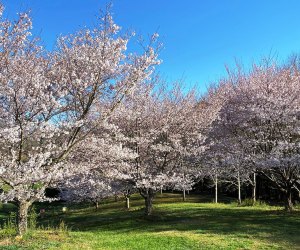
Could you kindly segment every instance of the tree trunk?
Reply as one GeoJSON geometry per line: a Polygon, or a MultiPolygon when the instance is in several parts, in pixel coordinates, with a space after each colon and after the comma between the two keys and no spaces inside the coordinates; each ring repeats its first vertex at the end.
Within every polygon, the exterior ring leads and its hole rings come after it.
{"type": "Polygon", "coordinates": [[[95,203],[95,209],[98,210],[99,206],[99,204],[97,200],[95,203]]]}
{"type": "Polygon", "coordinates": [[[163,193],[163,188],[161,186],[160,191],[161,196],[163,193]]]}
{"type": "Polygon", "coordinates": [[[152,206],[153,198],[155,198],[151,195],[147,195],[149,196],[146,196],[145,201],[145,215],[148,216],[152,214],[152,206]]]}
{"type": "Polygon", "coordinates": [[[288,188],[286,194],[286,199],[285,210],[288,211],[293,211],[294,209],[292,199],[292,189],[290,188],[288,188]]]}
{"type": "Polygon", "coordinates": [[[124,198],[126,198],[126,209],[130,209],[130,198],[128,196],[124,198]]]}
{"type": "Polygon", "coordinates": [[[28,211],[31,204],[31,202],[27,201],[20,201],[18,204],[18,233],[21,237],[24,233],[26,233],[28,226],[28,211]]]}
{"type": "Polygon", "coordinates": [[[187,190],[187,195],[189,195],[189,190],[187,190]]]}
{"type": "Polygon", "coordinates": [[[183,189],[183,200],[185,203],[186,199],[186,191],[187,190],[183,189]]]}
{"type": "Polygon", "coordinates": [[[237,179],[238,183],[238,204],[241,205],[241,188],[240,175],[238,170],[238,181],[237,179]]]}
{"type": "Polygon", "coordinates": [[[152,211],[152,205],[155,194],[155,191],[153,189],[149,188],[146,188],[142,189],[142,187],[139,191],[140,195],[144,198],[145,202],[145,209],[144,213],[146,217],[147,216],[151,215],[152,211]]]}
{"type": "Polygon", "coordinates": [[[253,181],[252,194],[253,204],[257,203],[256,202],[256,173],[254,173],[253,176],[253,181]]]}
{"type": "Polygon", "coordinates": [[[216,174],[215,177],[215,203],[218,203],[218,178],[216,174]]]}

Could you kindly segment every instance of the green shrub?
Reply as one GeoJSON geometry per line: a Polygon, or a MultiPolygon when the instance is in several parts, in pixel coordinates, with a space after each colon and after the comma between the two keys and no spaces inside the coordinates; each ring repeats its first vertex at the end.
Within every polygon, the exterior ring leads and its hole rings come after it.
{"type": "Polygon", "coordinates": [[[38,213],[37,215],[36,210],[34,206],[33,206],[30,211],[28,221],[28,228],[31,229],[36,229],[37,227],[37,221],[38,213]]]}
{"type": "Polygon", "coordinates": [[[63,220],[61,220],[57,230],[61,232],[67,232],[69,230],[68,227],[63,220]]]}
{"type": "Polygon", "coordinates": [[[250,198],[247,198],[241,201],[243,202],[239,205],[242,206],[254,206],[255,204],[254,200],[250,198]]]}
{"type": "Polygon", "coordinates": [[[254,202],[252,198],[247,198],[241,201],[243,202],[238,206],[245,207],[251,206],[260,207],[265,207],[269,205],[264,201],[260,200],[256,200],[256,202],[254,202]]]}
{"type": "Polygon", "coordinates": [[[264,207],[266,207],[270,205],[266,202],[262,200],[257,200],[255,204],[255,206],[264,207]]]}
{"type": "Polygon", "coordinates": [[[15,235],[17,233],[17,229],[16,214],[15,212],[11,212],[8,217],[6,221],[4,223],[1,228],[1,234],[0,234],[2,238],[9,236],[15,235]]]}

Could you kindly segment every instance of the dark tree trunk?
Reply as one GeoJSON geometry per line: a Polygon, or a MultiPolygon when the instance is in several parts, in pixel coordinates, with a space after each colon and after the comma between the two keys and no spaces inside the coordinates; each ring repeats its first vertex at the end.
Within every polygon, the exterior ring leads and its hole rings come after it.
{"type": "Polygon", "coordinates": [[[294,209],[292,199],[292,189],[290,188],[288,188],[286,194],[286,199],[285,210],[289,211],[293,211],[294,209]]]}
{"type": "Polygon", "coordinates": [[[278,188],[278,189],[282,191],[283,198],[285,202],[285,210],[288,211],[293,211],[294,209],[292,198],[292,192],[294,184],[298,181],[297,176],[297,172],[292,168],[293,169],[287,168],[282,168],[284,169],[277,168],[279,169],[273,169],[273,170],[266,173],[262,172],[264,175],[266,177],[275,184],[278,188]]]}
{"type": "Polygon", "coordinates": [[[148,189],[140,189],[139,191],[142,197],[144,198],[145,202],[145,213],[144,211],[145,216],[148,216],[152,214],[153,201],[155,194],[154,190],[150,188],[146,188],[148,189]]]}
{"type": "Polygon", "coordinates": [[[28,226],[28,213],[29,207],[30,207],[32,203],[28,201],[21,201],[19,202],[18,203],[18,215],[17,219],[18,219],[17,223],[18,229],[18,234],[22,236],[25,232],[26,233],[28,226]]]}
{"type": "Polygon", "coordinates": [[[152,214],[152,210],[153,204],[152,206],[153,200],[154,197],[152,196],[147,196],[145,199],[145,215],[148,216],[152,214]]]}

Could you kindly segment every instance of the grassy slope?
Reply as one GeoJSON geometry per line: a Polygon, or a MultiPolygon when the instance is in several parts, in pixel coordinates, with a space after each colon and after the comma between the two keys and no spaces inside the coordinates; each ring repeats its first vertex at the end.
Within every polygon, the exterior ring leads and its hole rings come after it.
{"type": "Polygon", "coordinates": [[[57,230],[40,230],[32,231],[22,239],[14,238],[0,238],[0,249],[94,249],[174,249],[296,249],[300,249],[300,215],[299,210],[291,214],[284,213],[279,207],[238,207],[233,204],[219,204],[205,203],[204,197],[190,196],[188,202],[182,203],[179,195],[173,194],[166,194],[155,199],[155,209],[152,217],[145,219],[141,209],[143,202],[137,195],[132,198],[132,209],[128,211],[122,210],[123,202],[116,202],[108,201],[96,212],[94,208],[83,206],[72,206],[70,211],[64,214],[61,213],[61,205],[52,205],[45,208],[48,212],[42,222],[42,226],[46,227],[48,225],[57,226],[62,219],[70,230],[66,232],[57,230]]]}

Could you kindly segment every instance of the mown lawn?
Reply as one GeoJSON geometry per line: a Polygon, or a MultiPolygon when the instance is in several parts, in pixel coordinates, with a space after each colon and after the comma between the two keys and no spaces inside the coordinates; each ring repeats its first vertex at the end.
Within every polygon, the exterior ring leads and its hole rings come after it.
{"type": "MultiPolygon", "coordinates": [[[[83,250],[90,249],[148,249],[177,250],[192,249],[300,249],[300,210],[290,213],[283,212],[281,207],[270,206],[240,207],[233,203],[228,203],[214,204],[206,201],[210,199],[204,196],[190,195],[187,202],[182,202],[179,194],[164,194],[156,197],[153,216],[145,219],[142,208],[143,202],[138,195],[134,196],[131,203],[132,207],[130,211],[123,210],[123,201],[115,202],[111,200],[107,200],[98,211],[87,205],[71,205],[66,213],[62,213],[62,204],[51,204],[46,207],[46,213],[43,219],[38,219],[40,229],[32,230],[22,238],[4,235],[0,236],[0,249],[79,249],[83,250]]],[[[0,210],[0,221],[6,218],[9,211],[15,210],[12,205],[4,205],[0,210]]],[[[36,205],[37,210],[44,205],[36,205]]]]}

